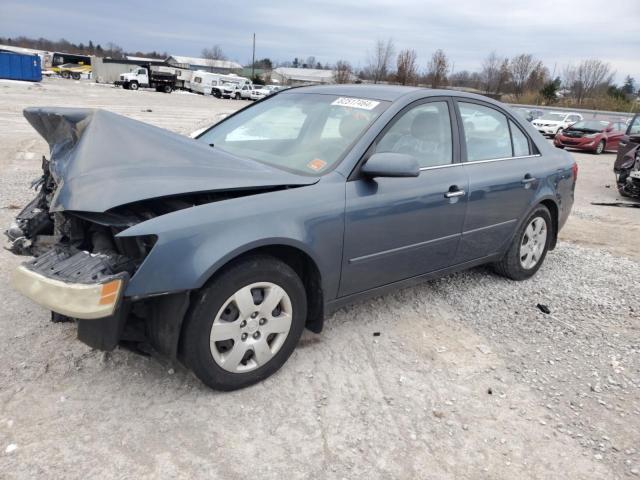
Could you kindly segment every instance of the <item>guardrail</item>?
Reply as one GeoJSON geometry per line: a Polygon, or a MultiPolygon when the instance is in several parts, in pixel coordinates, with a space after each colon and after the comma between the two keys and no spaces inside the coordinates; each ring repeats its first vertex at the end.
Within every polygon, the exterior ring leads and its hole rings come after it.
{"type": "Polygon", "coordinates": [[[544,106],[517,104],[507,104],[510,106],[516,108],[520,108],[535,109],[545,111],[554,111],[573,112],[581,114],[586,119],[596,119],[617,120],[624,119],[624,120],[632,118],[635,114],[634,113],[618,112],[601,110],[579,109],[575,108],[544,106]]]}

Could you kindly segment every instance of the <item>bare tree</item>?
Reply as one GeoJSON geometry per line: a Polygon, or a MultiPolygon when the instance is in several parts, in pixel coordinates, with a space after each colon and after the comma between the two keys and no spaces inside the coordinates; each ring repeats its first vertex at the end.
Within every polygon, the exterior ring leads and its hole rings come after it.
{"type": "Polygon", "coordinates": [[[541,61],[537,61],[534,67],[527,80],[525,88],[526,91],[539,91],[550,79],[550,73],[548,69],[541,61]]]}
{"type": "Polygon", "coordinates": [[[500,70],[500,66],[502,61],[495,52],[491,52],[487,58],[483,61],[482,66],[481,73],[483,88],[486,93],[493,92],[498,81],[500,70]]]}
{"type": "Polygon", "coordinates": [[[217,44],[210,48],[204,48],[201,53],[202,57],[205,58],[215,60],[226,60],[227,57],[220,46],[217,44]]]}
{"type": "Polygon", "coordinates": [[[447,75],[449,71],[449,61],[443,50],[439,49],[433,53],[427,69],[427,77],[430,82],[432,88],[439,88],[447,84],[447,75]]]}
{"type": "Polygon", "coordinates": [[[509,63],[509,70],[514,89],[514,93],[518,99],[524,92],[527,83],[532,73],[539,63],[531,54],[520,54],[512,58],[509,63]]]}
{"type": "Polygon", "coordinates": [[[482,87],[486,93],[491,93],[498,94],[502,92],[509,81],[511,76],[509,68],[509,62],[507,58],[499,57],[495,52],[491,52],[487,58],[483,61],[481,73],[480,73],[482,80],[482,87]]]}
{"type": "Polygon", "coordinates": [[[343,60],[339,60],[336,64],[334,70],[333,77],[334,83],[339,84],[345,84],[351,82],[352,74],[352,67],[350,63],[343,60]]]}
{"type": "Polygon", "coordinates": [[[389,73],[389,69],[393,55],[395,50],[393,41],[390,37],[386,43],[380,39],[376,43],[373,54],[369,55],[368,64],[365,68],[366,74],[376,83],[385,80],[389,73]]]}
{"type": "Polygon", "coordinates": [[[417,80],[417,65],[416,63],[417,55],[414,49],[405,49],[398,54],[397,61],[397,69],[396,76],[397,82],[401,84],[401,85],[416,84],[417,80]]]}
{"type": "Polygon", "coordinates": [[[609,64],[597,59],[585,60],[576,67],[570,65],[565,68],[564,73],[564,79],[566,87],[570,88],[578,104],[582,104],[585,99],[592,95],[599,89],[605,90],[613,80],[613,73],[609,64]]]}
{"type": "Polygon", "coordinates": [[[497,82],[496,87],[494,94],[499,94],[504,91],[511,78],[511,74],[509,68],[509,60],[505,57],[499,67],[497,82]]]}

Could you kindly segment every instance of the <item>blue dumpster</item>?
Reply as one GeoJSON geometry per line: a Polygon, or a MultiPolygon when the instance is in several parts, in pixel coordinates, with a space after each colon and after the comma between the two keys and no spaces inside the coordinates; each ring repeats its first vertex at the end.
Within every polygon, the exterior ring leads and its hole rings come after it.
{"type": "Polygon", "coordinates": [[[41,60],[38,55],[28,55],[17,53],[0,51],[0,78],[5,79],[32,81],[38,82],[42,80],[41,60]]]}

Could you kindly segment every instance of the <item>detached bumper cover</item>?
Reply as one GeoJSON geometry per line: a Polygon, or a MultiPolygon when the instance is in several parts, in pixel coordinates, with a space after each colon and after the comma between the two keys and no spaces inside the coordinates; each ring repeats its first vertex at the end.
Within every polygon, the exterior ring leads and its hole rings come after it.
{"type": "Polygon", "coordinates": [[[32,300],[55,312],[77,319],[95,319],[113,316],[121,301],[129,275],[125,272],[114,274],[110,271],[109,264],[112,259],[105,255],[93,255],[86,252],[73,252],[53,250],[37,258],[18,267],[14,272],[11,283],[16,290],[32,300]]]}

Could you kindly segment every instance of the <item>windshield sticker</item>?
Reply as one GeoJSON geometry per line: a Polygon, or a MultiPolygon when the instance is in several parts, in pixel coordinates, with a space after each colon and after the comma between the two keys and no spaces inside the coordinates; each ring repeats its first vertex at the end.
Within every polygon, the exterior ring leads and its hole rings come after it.
{"type": "Polygon", "coordinates": [[[331,105],[346,107],[357,108],[367,110],[372,110],[381,103],[380,102],[372,100],[357,98],[341,97],[333,101],[331,105]]]}
{"type": "Polygon", "coordinates": [[[328,163],[321,159],[314,159],[307,164],[307,167],[315,171],[319,171],[323,169],[327,164],[328,163]]]}

